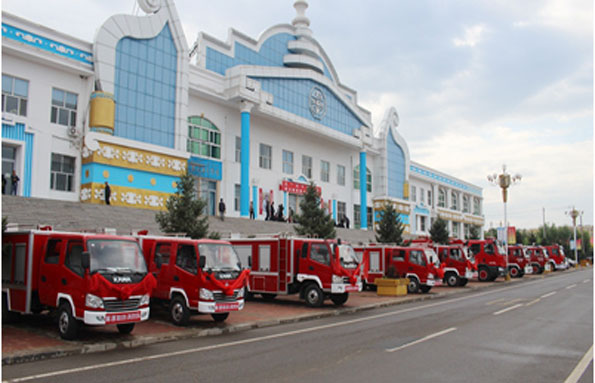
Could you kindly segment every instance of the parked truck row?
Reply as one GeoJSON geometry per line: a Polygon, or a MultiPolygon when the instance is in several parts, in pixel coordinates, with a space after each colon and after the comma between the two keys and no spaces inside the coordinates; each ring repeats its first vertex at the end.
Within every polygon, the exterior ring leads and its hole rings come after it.
{"type": "Polygon", "coordinates": [[[352,293],[375,287],[376,279],[386,276],[408,278],[408,293],[428,293],[434,285],[465,286],[469,280],[491,281],[504,274],[507,266],[511,277],[521,277],[526,273],[540,273],[547,269],[560,270],[568,267],[562,247],[508,246],[508,257],[504,258],[504,250],[494,239],[462,241],[457,240],[447,244],[435,244],[429,239],[412,240],[405,246],[386,244],[351,245],[340,240],[329,240],[278,235],[255,238],[235,238],[226,241],[150,235],[145,231],[124,236],[109,233],[60,232],[48,227],[3,233],[2,264],[2,292],[3,318],[10,320],[21,314],[48,312],[56,316],[60,336],[65,339],[74,339],[82,325],[94,326],[115,325],[123,335],[133,331],[135,324],[149,318],[151,305],[160,305],[166,308],[173,323],[183,327],[193,313],[210,315],[216,323],[225,321],[231,313],[243,310],[246,300],[257,294],[269,301],[277,296],[296,294],[309,307],[319,307],[328,299],[336,305],[343,305],[352,293]]]}

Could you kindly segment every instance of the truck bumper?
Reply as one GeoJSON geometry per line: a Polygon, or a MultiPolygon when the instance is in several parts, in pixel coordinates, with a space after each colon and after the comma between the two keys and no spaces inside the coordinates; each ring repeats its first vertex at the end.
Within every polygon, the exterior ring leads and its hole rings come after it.
{"type": "Polygon", "coordinates": [[[361,292],[362,290],[362,282],[358,282],[354,285],[343,283],[332,283],[331,286],[331,293],[334,294],[339,294],[351,292],[361,292]]]}
{"type": "Polygon", "coordinates": [[[556,264],[555,267],[556,270],[566,270],[568,268],[568,264],[567,263],[564,263],[560,264],[556,264]]]}
{"type": "Polygon", "coordinates": [[[532,274],[533,272],[533,267],[530,265],[526,265],[528,266],[525,266],[524,270],[525,274],[532,274]]]}
{"type": "Polygon", "coordinates": [[[213,301],[199,301],[198,306],[198,311],[201,313],[210,313],[208,314],[217,313],[222,313],[242,310],[244,306],[244,299],[234,301],[219,301],[221,302],[213,301]]]}
{"type": "Polygon", "coordinates": [[[465,277],[466,279],[470,279],[477,278],[477,271],[474,271],[467,269],[465,273],[465,277]]]}
{"type": "Polygon", "coordinates": [[[146,307],[131,311],[116,312],[94,311],[84,311],[84,323],[88,325],[96,325],[117,324],[138,322],[147,320],[149,318],[150,308],[146,307]]]}

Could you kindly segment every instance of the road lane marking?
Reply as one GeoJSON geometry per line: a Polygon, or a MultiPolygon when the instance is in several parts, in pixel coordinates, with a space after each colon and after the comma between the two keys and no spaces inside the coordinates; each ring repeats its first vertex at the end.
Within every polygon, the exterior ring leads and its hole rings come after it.
{"type": "Polygon", "coordinates": [[[577,383],[590,363],[593,359],[593,344],[579,362],[568,377],[563,383],[577,383]]]}
{"type": "Polygon", "coordinates": [[[585,281],[584,279],[582,283],[586,283],[590,282],[590,279],[585,279],[585,281]]]}
{"type": "Polygon", "coordinates": [[[502,298],[494,300],[493,300],[486,303],[486,305],[493,305],[497,304],[506,300],[506,298],[502,298]]]}
{"type": "MultiPolygon", "coordinates": [[[[159,354],[116,361],[44,373],[18,378],[3,380],[3,382],[21,382],[87,371],[113,367],[142,362],[161,359],[200,352],[210,350],[257,342],[300,334],[363,322],[396,315],[450,304],[484,296],[509,290],[520,287],[516,285],[487,291],[467,296],[440,301],[424,305],[397,310],[356,319],[308,328],[284,333],[274,334],[262,337],[254,338],[202,347],[177,351],[175,352],[159,354]]],[[[526,286],[541,283],[544,279],[538,279],[522,284],[526,286]]]]}
{"type": "Polygon", "coordinates": [[[493,315],[499,315],[517,308],[523,306],[523,304],[518,304],[511,306],[493,313],[493,315]]]}
{"type": "Polygon", "coordinates": [[[577,286],[576,284],[573,284],[568,286],[567,285],[566,289],[570,289],[573,288],[577,286]]]}
{"type": "Polygon", "coordinates": [[[456,330],[456,329],[457,328],[454,327],[447,329],[441,331],[427,336],[412,342],[394,348],[388,349],[385,350],[388,352],[394,352],[423,342],[446,334],[456,330]]]}
{"type": "Polygon", "coordinates": [[[552,292],[542,295],[541,298],[546,298],[550,296],[555,295],[557,292],[556,291],[552,291],[552,292]]]}
{"type": "Polygon", "coordinates": [[[527,303],[526,306],[530,306],[534,304],[539,302],[541,299],[542,298],[538,298],[532,301],[527,303]]]}

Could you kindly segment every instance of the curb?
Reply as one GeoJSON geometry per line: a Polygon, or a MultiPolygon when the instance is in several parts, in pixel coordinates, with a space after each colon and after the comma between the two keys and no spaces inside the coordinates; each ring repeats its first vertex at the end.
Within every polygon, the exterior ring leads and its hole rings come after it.
{"type": "MultiPolygon", "coordinates": [[[[6,356],[2,358],[2,365],[10,365],[42,360],[67,356],[87,354],[116,350],[130,349],[153,344],[186,339],[229,334],[259,328],[264,328],[325,318],[344,315],[381,308],[390,307],[404,304],[413,303],[472,293],[473,292],[501,286],[491,284],[483,286],[468,286],[467,290],[451,292],[444,292],[432,294],[419,295],[411,299],[383,302],[354,307],[339,308],[326,312],[301,315],[294,317],[243,323],[222,328],[198,329],[189,333],[188,329],[163,335],[152,335],[142,336],[136,339],[83,345],[79,347],[73,345],[71,349],[51,350],[40,350],[19,355],[6,356]]],[[[561,274],[548,273],[540,275],[532,279],[543,279],[561,274]]],[[[504,283],[508,284],[517,284],[524,283],[529,280],[516,279],[504,283]]],[[[581,271],[579,269],[565,271],[581,271]]]]}

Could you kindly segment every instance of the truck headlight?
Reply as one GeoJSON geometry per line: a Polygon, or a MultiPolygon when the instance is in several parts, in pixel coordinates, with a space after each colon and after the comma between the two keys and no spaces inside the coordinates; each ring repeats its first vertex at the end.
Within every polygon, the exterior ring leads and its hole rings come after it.
{"type": "Polygon", "coordinates": [[[237,298],[243,298],[245,293],[245,288],[243,287],[238,290],[237,298]]]}
{"type": "Polygon", "coordinates": [[[150,295],[148,294],[146,294],[142,296],[140,301],[139,306],[142,306],[149,305],[150,301],[150,295]]]}
{"type": "Polygon", "coordinates": [[[431,273],[428,274],[428,279],[434,279],[434,275],[431,273]]]}
{"type": "Polygon", "coordinates": [[[86,306],[92,308],[104,308],[104,304],[102,299],[92,294],[86,294],[85,303],[86,306]]]}
{"type": "Polygon", "coordinates": [[[199,298],[203,300],[214,300],[214,296],[212,291],[205,288],[201,288],[199,291],[199,298]]]}
{"type": "Polygon", "coordinates": [[[336,275],[332,275],[332,283],[343,283],[343,278],[340,276],[336,275]]]}

